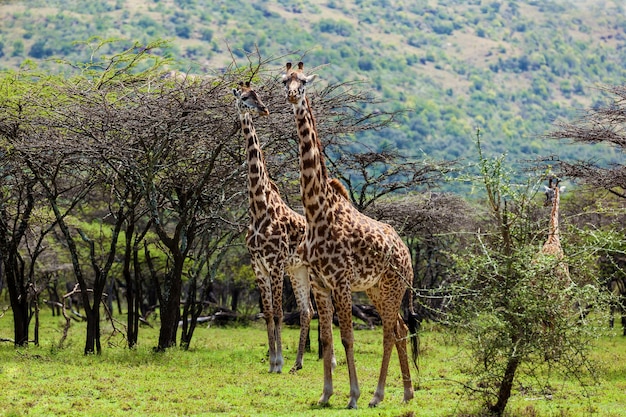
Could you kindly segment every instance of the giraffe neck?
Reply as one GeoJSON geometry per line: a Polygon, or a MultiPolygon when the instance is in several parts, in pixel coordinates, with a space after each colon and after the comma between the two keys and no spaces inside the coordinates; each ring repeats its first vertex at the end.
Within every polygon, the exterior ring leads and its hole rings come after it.
{"type": "Polygon", "coordinates": [[[319,213],[325,213],[325,207],[328,203],[327,198],[328,175],[324,161],[321,143],[318,138],[315,123],[308,100],[304,94],[297,104],[294,104],[294,111],[299,139],[300,169],[300,178],[302,198],[302,202],[305,209],[305,216],[309,222],[320,221],[319,213]]]}
{"type": "Polygon", "coordinates": [[[550,219],[548,241],[559,242],[559,202],[560,198],[558,186],[554,190],[554,196],[550,219]]]}
{"type": "Polygon", "coordinates": [[[246,142],[247,150],[248,172],[248,185],[250,213],[253,218],[267,207],[266,194],[270,187],[270,180],[264,163],[264,159],[259,140],[252,122],[252,118],[247,111],[240,118],[241,126],[246,142]]]}

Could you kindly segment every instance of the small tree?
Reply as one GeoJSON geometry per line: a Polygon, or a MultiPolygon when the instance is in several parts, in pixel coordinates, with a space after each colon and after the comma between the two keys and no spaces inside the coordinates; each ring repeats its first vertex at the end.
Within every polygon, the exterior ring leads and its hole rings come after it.
{"type": "Polygon", "coordinates": [[[29,326],[33,313],[37,314],[37,298],[39,293],[46,285],[35,280],[35,264],[44,247],[42,244],[44,236],[50,231],[54,223],[46,225],[37,223],[41,219],[33,219],[33,212],[39,208],[37,203],[41,196],[37,188],[37,183],[20,162],[20,156],[4,148],[0,155],[0,163],[2,167],[0,174],[0,181],[2,185],[0,195],[0,255],[2,278],[6,283],[13,314],[14,330],[14,343],[16,347],[26,346],[29,341],[29,326]]]}
{"type": "MultiPolygon", "coordinates": [[[[57,223],[53,216],[47,216],[45,205],[49,194],[42,180],[40,166],[49,168],[58,162],[53,156],[50,164],[50,153],[44,151],[40,152],[39,144],[33,146],[33,142],[43,138],[37,134],[49,129],[35,129],[36,124],[40,126],[45,112],[40,106],[51,94],[51,90],[41,80],[42,75],[29,70],[17,73],[4,73],[1,80],[0,123],[0,183],[2,187],[0,194],[0,256],[9,293],[14,322],[15,346],[24,346],[28,344],[29,327],[31,319],[35,315],[35,343],[38,343],[38,296],[48,283],[36,279],[37,276],[46,276],[37,271],[38,259],[46,247],[45,238],[53,229],[57,223]]],[[[56,172],[53,168],[49,172],[56,172]]]]}
{"type": "MultiPolygon", "coordinates": [[[[541,371],[557,367],[580,381],[591,366],[587,353],[591,347],[593,335],[588,326],[577,326],[580,316],[574,308],[574,301],[594,299],[597,294],[591,287],[564,286],[554,273],[559,260],[537,255],[543,236],[538,245],[533,225],[532,206],[537,183],[518,185],[510,184],[503,158],[489,159],[483,156],[478,135],[477,139],[479,179],[484,187],[487,203],[487,221],[476,234],[475,244],[467,251],[455,257],[458,279],[453,286],[453,310],[451,324],[459,327],[471,354],[473,366],[470,373],[474,380],[466,386],[481,394],[490,413],[500,416],[504,413],[516,379],[529,377],[542,386],[543,393],[548,386],[541,371]]],[[[577,259],[577,263],[585,264],[585,259],[577,259]]],[[[581,267],[577,273],[585,273],[581,267]]]]}

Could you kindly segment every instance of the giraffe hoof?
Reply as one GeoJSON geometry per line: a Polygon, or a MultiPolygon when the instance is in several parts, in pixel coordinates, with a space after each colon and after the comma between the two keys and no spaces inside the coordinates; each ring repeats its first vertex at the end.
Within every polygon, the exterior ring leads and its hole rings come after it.
{"type": "Polygon", "coordinates": [[[330,402],[329,401],[332,394],[332,393],[329,394],[324,392],[318,401],[318,406],[325,408],[330,406],[330,402]]]}
{"type": "Polygon", "coordinates": [[[385,394],[375,393],[372,399],[369,403],[369,407],[372,408],[377,407],[379,403],[383,400],[385,394]]]}
{"type": "Polygon", "coordinates": [[[319,400],[317,404],[318,407],[323,408],[329,408],[330,406],[330,402],[328,401],[323,402],[322,400],[319,400]]]}
{"type": "Polygon", "coordinates": [[[405,393],[403,401],[405,403],[407,403],[414,398],[414,394],[412,390],[410,392],[406,393],[405,393]]]}
{"type": "Polygon", "coordinates": [[[381,401],[377,398],[375,398],[371,400],[369,404],[369,408],[373,408],[377,407],[380,402],[381,401]]]}

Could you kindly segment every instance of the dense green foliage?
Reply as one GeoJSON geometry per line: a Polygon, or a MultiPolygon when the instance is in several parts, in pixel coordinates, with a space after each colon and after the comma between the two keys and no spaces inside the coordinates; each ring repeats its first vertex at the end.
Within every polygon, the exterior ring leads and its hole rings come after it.
{"type": "Polygon", "coordinates": [[[557,117],[572,117],[577,110],[594,106],[603,99],[595,85],[622,84],[626,71],[624,7],[619,1],[466,1],[446,0],[411,2],[397,0],[301,1],[276,1],[142,0],[134,1],[112,0],[93,2],[50,0],[4,1],[0,6],[0,52],[4,67],[17,67],[29,58],[48,68],[57,68],[49,58],[88,59],[90,50],[75,43],[92,37],[119,38],[145,43],[158,38],[171,40],[171,48],[164,53],[177,59],[179,69],[202,73],[217,70],[232,62],[230,54],[240,57],[258,47],[262,56],[297,60],[304,56],[308,68],[316,67],[325,82],[364,80],[364,86],[383,102],[379,107],[392,110],[406,110],[394,128],[360,134],[358,139],[378,150],[392,143],[412,157],[426,154],[437,159],[452,159],[466,156],[477,126],[489,139],[484,145],[486,152],[509,153],[514,161],[555,154],[565,159],[594,157],[604,161],[616,161],[619,155],[607,147],[568,146],[540,139],[557,117]]]}

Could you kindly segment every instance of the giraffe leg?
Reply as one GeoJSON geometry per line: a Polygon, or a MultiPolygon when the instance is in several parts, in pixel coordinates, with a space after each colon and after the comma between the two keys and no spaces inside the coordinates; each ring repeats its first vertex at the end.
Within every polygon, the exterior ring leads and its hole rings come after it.
{"type": "Polygon", "coordinates": [[[408,329],[399,313],[397,317],[395,336],[396,346],[402,375],[404,390],[404,396],[403,401],[407,402],[413,398],[414,396],[407,351],[407,345],[408,329]]]}
{"type": "Polygon", "coordinates": [[[302,368],[303,359],[306,343],[309,333],[310,323],[312,315],[312,308],[310,298],[310,285],[308,268],[303,266],[293,271],[290,275],[292,286],[300,312],[300,335],[296,360],[294,365],[289,373],[293,373],[302,368]]]}
{"type": "Polygon", "coordinates": [[[275,372],[276,352],[276,339],[275,324],[273,316],[272,287],[269,273],[263,266],[253,260],[252,264],[261,298],[261,305],[266,325],[268,339],[269,367],[269,372],[275,372]]]}
{"type": "Polygon", "coordinates": [[[322,344],[323,358],[324,380],[323,392],[318,402],[319,405],[325,406],[329,404],[329,400],[333,393],[333,383],[332,376],[334,356],[333,345],[332,324],[333,308],[330,291],[313,283],[313,293],[318,310],[320,331],[320,336],[322,344]]]}
{"type": "Polygon", "coordinates": [[[381,366],[377,388],[372,399],[369,404],[369,407],[376,407],[384,398],[384,392],[388,366],[391,350],[391,346],[388,346],[387,340],[389,339],[388,332],[393,336],[393,331],[389,326],[388,322],[389,320],[385,314],[385,307],[381,300],[381,295],[378,287],[373,287],[365,291],[373,303],[380,315],[382,320],[383,330],[383,358],[381,366]]]}
{"type": "MultiPolygon", "coordinates": [[[[273,326],[275,335],[274,337],[276,346],[275,355],[273,363],[273,371],[277,373],[281,373],[284,362],[282,351],[282,340],[281,336],[283,317],[282,303],[283,271],[282,266],[279,268],[275,268],[272,272],[272,296],[273,318],[274,324],[273,326]]],[[[270,357],[270,366],[272,366],[272,362],[270,357]]]]}
{"type": "Polygon", "coordinates": [[[354,355],[354,340],[352,320],[352,304],[351,291],[349,287],[336,288],[333,297],[337,311],[337,315],[339,320],[341,339],[345,350],[349,376],[350,382],[350,396],[347,408],[356,410],[358,398],[360,397],[360,392],[356,370],[354,355]]]}
{"type": "Polygon", "coordinates": [[[379,288],[370,288],[367,293],[381,316],[383,324],[383,355],[377,388],[372,399],[369,404],[370,407],[376,407],[384,398],[384,393],[389,364],[394,344],[397,348],[404,386],[404,401],[406,402],[413,397],[413,391],[406,347],[406,337],[409,332],[398,313],[401,302],[401,298],[394,300],[391,294],[387,295],[380,292],[379,288]]]}
{"type": "Polygon", "coordinates": [[[261,290],[261,301],[263,309],[264,318],[266,323],[268,341],[269,363],[269,373],[276,372],[276,338],[275,323],[273,315],[273,310],[271,300],[271,291],[268,289],[261,289],[264,286],[258,285],[261,290]]]}

